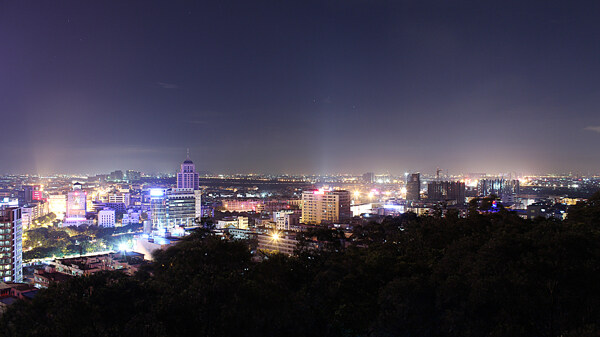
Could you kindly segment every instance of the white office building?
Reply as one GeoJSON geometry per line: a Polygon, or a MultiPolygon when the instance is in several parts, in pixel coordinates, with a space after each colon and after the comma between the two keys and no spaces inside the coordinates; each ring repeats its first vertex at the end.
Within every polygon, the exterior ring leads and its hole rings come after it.
{"type": "Polygon", "coordinates": [[[98,226],[103,227],[115,227],[115,223],[116,219],[115,210],[111,209],[103,209],[98,212],[98,226]]]}

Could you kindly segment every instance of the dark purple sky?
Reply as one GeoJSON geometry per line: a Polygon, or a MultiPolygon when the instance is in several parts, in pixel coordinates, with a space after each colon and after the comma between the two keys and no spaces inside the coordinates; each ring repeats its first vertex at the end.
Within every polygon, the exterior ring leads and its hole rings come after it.
{"type": "Polygon", "coordinates": [[[0,110],[2,114],[1,173],[89,173],[131,168],[147,172],[174,171],[188,148],[199,169],[217,172],[358,173],[367,171],[399,173],[410,169],[433,173],[437,166],[452,172],[600,172],[600,2],[546,1],[475,1],[458,6],[455,1],[204,1],[4,1],[0,2],[0,110]]]}

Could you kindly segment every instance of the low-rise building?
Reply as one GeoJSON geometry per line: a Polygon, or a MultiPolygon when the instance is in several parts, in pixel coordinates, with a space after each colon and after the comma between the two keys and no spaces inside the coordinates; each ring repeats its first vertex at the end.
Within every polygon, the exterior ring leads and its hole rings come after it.
{"type": "Polygon", "coordinates": [[[291,230],[300,224],[301,212],[300,210],[284,210],[278,211],[273,213],[273,221],[275,221],[277,230],[283,231],[286,230],[291,230]]]}
{"type": "Polygon", "coordinates": [[[527,219],[534,219],[538,217],[549,218],[554,218],[562,220],[566,218],[567,214],[567,206],[563,204],[553,204],[549,202],[540,202],[527,206],[527,219]]]}
{"type": "Polygon", "coordinates": [[[249,229],[229,228],[224,229],[224,231],[228,233],[230,238],[234,240],[249,240],[255,238],[257,234],[251,230],[249,229]]]}
{"type": "Polygon", "coordinates": [[[218,229],[231,228],[248,229],[249,220],[248,217],[240,216],[235,216],[233,217],[227,217],[222,219],[217,222],[216,227],[218,229]]]}
{"type": "Polygon", "coordinates": [[[0,315],[4,313],[8,308],[12,304],[21,299],[28,300],[33,298],[37,293],[38,289],[28,284],[23,283],[9,282],[0,282],[0,315]]]}
{"type": "Polygon", "coordinates": [[[36,269],[34,273],[34,286],[37,288],[48,288],[49,285],[53,283],[61,283],[67,281],[75,276],[63,273],[56,272],[55,268],[51,266],[47,266],[42,269],[36,269]]]}
{"type": "Polygon", "coordinates": [[[82,226],[86,225],[87,226],[94,225],[95,223],[96,222],[92,219],[88,219],[84,217],[72,217],[68,218],[65,218],[62,223],[61,227],[82,226]]]}
{"type": "Polygon", "coordinates": [[[120,270],[128,274],[133,274],[143,262],[144,258],[144,254],[133,252],[118,252],[114,253],[100,254],[71,258],[56,259],[50,264],[53,268],[53,271],[69,275],[76,276],[90,275],[101,271],[120,270]]]}
{"type": "Polygon", "coordinates": [[[26,205],[21,208],[22,215],[22,224],[24,229],[29,229],[33,225],[33,221],[38,218],[48,214],[48,203],[44,202],[39,202],[35,203],[31,203],[26,205]]]}
{"type": "Polygon", "coordinates": [[[268,252],[266,253],[278,252],[289,255],[292,255],[297,247],[298,243],[297,239],[295,234],[286,233],[282,232],[273,232],[271,233],[263,233],[257,235],[258,247],[257,247],[259,251],[268,252]]]}
{"type": "Polygon", "coordinates": [[[222,201],[222,206],[224,210],[232,212],[259,212],[263,207],[264,203],[262,200],[254,199],[226,199],[222,201]]]}
{"type": "Polygon", "coordinates": [[[115,194],[109,194],[108,199],[108,203],[120,203],[124,204],[125,207],[129,207],[130,203],[130,194],[128,193],[117,193],[115,194]]]}
{"type": "Polygon", "coordinates": [[[122,225],[124,226],[132,224],[136,224],[140,223],[140,212],[137,212],[132,210],[128,210],[128,212],[124,214],[123,213],[122,225]]]}

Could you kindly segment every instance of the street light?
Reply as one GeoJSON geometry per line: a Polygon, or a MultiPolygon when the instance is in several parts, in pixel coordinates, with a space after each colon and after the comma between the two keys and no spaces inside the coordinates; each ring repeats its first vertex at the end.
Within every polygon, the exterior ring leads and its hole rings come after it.
{"type": "Polygon", "coordinates": [[[273,232],[272,237],[272,239],[275,244],[276,251],[279,252],[279,246],[280,236],[279,232],[273,232]]]}

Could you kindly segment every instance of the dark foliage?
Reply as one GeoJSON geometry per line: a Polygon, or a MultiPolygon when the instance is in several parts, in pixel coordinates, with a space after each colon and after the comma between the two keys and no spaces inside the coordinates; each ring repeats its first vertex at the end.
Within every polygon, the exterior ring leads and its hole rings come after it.
{"type": "Polygon", "coordinates": [[[504,210],[483,216],[474,210],[465,220],[456,215],[420,217],[410,214],[355,229],[350,246],[340,250],[341,233],[317,231],[311,234],[331,243],[328,249],[318,251],[302,249],[296,257],[273,255],[261,263],[252,262],[247,246],[240,242],[228,242],[203,232],[195,233],[176,246],[156,255],[155,262],[132,278],[116,273],[106,273],[75,279],[40,292],[33,301],[15,303],[0,320],[0,335],[11,336],[396,336],[598,336],[600,313],[600,198],[592,198],[589,203],[577,206],[568,220],[563,222],[548,220],[526,221],[504,210]]]}

